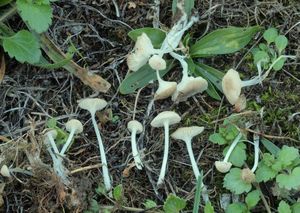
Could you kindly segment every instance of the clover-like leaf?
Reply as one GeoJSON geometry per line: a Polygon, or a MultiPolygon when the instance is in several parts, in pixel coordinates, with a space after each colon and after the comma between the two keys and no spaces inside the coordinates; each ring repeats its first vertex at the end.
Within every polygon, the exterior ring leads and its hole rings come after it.
{"type": "Polygon", "coordinates": [[[278,154],[277,160],[280,161],[284,169],[287,166],[291,165],[295,159],[299,158],[299,150],[293,147],[291,147],[284,145],[281,150],[278,154]]]}
{"type": "Polygon", "coordinates": [[[229,205],[228,206],[226,209],[225,213],[247,213],[247,208],[245,204],[239,202],[237,203],[233,203],[229,205]]]}
{"type": "Polygon", "coordinates": [[[294,189],[298,189],[300,186],[300,167],[297,167],[293,169],[293,171],[289,174],[281,174],[277,175],[276,180],[280,188],[284,188],[289,190],[294,189]]]}
{"type": "Polygon", "coordinates": [[[276,177],[276,176],[278,172],[274,170],[262,162],[260,162],[258,168],[255,173],[257,183],[258,182],[266,182],[276,177]]]}
{"type": "Polygon", "coordinates": [[[163,208],[165,212],[166,213],[179,213],[180,210],[184,209],[186,205],[186,201],[183,199],[172,194],[169,194],[166,201],[165,202],[163,208]]]}
{"type": "Polygon", "coordinates": [[[238,168],[232,168],[229,173],[225,175],[224,180],[223,186],[227,189],[236,194],[241,194],[244,192],[248,192],[250,191],[252,187],[251,183],[246,183],[246,182],[242,180],[241,174],[242,170],[238,168]]]}
{"type": "Polygon", "coordinates": [[[255,191],[250,191],[252,192],[248,193],[245,199],[245,201],[248,207],[248,209],[250,209],[256,206],[260,200],[261,196],[260,198],[260,191],[258,190],[253,190],[255,191]]]}
{"type": "Polygon", "coordinates": [[[17,0],[16,5],[22,19],[29,24],[29,26],[37,32],[40,33],[47,31],[48,28],[52,21],[52,9],[49,1],[48,0],[38,1],[18,0],[17,0]]]}
{"type": "Polygon", "coordinates": [[[287,40],[286,36],[282,35],[280,35],[276,37],[275,41],[275,45],[277,48],[280,54],[284,49],[285,49],[288,44],[288,38],[287,40]]]}
{"type": "Polygon", "coordinates": [[[220,133],[215,133],[209,136],[209,141],[210,141],[216,144],[223,145],[228,143],[220,133]]]}
{"type": "Polygon", "coordinates": [[[278,209],[278,213],[292,213],[290,206],[284,201],[282,200],[279,204],[278,209]]]}
{"type": "Polygon", "coordinates": [[[267,42],[269,44],[273,42],[274,42],[278,35],[278,32],[276,28],[270,28],[263,33],[263,37],[267,42]]]}
{"type": "Polygon", "coordinates": [[[267,52],[263,51],[257,51],[254,55],[254,64],[258,64],[259,62],[263,64],[266,63],[268,63],[270,60],[270,58],[267,52]]]}
{"type": "MultiPolygon", "coordinates": [[[[228,161],[231,162],[234,166],[241,167],[244,163],[247,157],[245,149],[246,149],[246,145],[242,142],[239,142],[234,149],[231,154],[228,161]]],[[[227,146],[223,151],[223,155],[226,156],[226,154],[230,146],[227,146]]]]}
{"type": "Polygon", "coordinates": [[[11,58],[15,57],[18,61],[22,63],[27,62],[31,64],[37,63],[40,59],[41,55],[41,52],[39,44],[36,38],[28,31],[24,30],[21,30],[17,32],[17,33],[10,37],[4,37],[3,40],[3,46],[4,50],[8,53],[11,58]]]}

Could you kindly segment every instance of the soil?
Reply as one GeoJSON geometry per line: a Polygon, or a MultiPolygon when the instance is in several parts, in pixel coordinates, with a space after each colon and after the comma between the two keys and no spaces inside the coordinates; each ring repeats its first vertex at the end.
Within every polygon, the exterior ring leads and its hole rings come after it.
{"type": "MultiPolygon", "coordinates": [[[[161,206],[169,193],[173,193],[187,200],[187,209],[192,209],[196,183],[184,143],[177,141],[171,141],[167,174],[164,185],[158,189],[156,184],[163,156],[163,128],[151,128],[150,123],[158,113],[167,110],[173,110],[182,116],[182,124],[204,126],[205,130],[203,134],[193,141],[193,150],[199,165],[204,172],[204,181],[209,190],[211,200],[216,212],[223,212],[219,200],[223,193],[230,193],[222,187],[223,174],[218,173],[213,166],[215,161],[222,159],[222,147],[209,143],[208,138],[216,129],[223,119],[232,114],[233,109],[224,98],[221,102],[212,99],[205,92],[176,105],[170,100],[157,101],[148,115],[147,110],[157,86],[154,82],[140,91],[135,118],[144,122],[145,131],[138,139],[139,146],[143,153],[145,167],[141,171],[132,166],[133,160],[131,153],[130,134],[126,127],[133,115],[136,94],[122,95],[118,90],[120,84],[127,74],[126,56],[134,44],[127,35],[130,30],[145,27],[151,27],[157,22],[155,14],[156,5],[151,1],[142,0],[130,1],[120,0],[116,2],[121,17],[117,17],[116,8],[112,1],[107,0],[95,1],[74,0],[53,2],[54,14],[53,23],[47,33],[51,39],[62,51],[66,52],[71,42],[79,52],[73,59],[76,63],[107,80],[112,85],[107,93],[97,93],[64,69],[47,70],[19,63],[5,55],[6,71],[4,79],[0,85],[0,151],[0,162],[12,168],[19,168],[31,171],[33,175],[16,173],[10,178],[0,177],[1,183],[6,185],[2,193],[3,201],[0,212],[82,212],[90,207],[90,202],[94,199],[102,206],[111,206],[114,212],[131,212],[117,205],[107,196],[97,194],[96,190],[102,181],[102,173],[97,142],[89,113],[78,108],[77,100],[87,97],[96,97],[104,99],[109,103],[105,110],[97,114],[98,123],[106,150],[108,165],[114,186],[122,184],[124,191],[124,206],[140,209],[144,208],[143,204],[147,199],[151,199],[161,206]],[[46,122],[52,117],[57,119],[58,125],[61,129],[70,118],[78,118],[84,125],[84,132],[77,137],[67,154],[66,166],[71,173],[70,178],[72,183],[70,187],[64,187],[57,178],[52,169],[52,160],[43,143],[43,135],[47,127],[46,122]]],[[[299,56],[300,21],[300,4],[298,0],[246,1],[229,0],[203,1],[198,0],[194,3],[201,20],[190,29],[194,39],[198,38],[214,30],[230,26],[244,27],[258,25],[265,28],[274,27],[287,36],[289,43],[285,54],[299,56]]],[[[262,86],[255,86],[245,90],[248,103],[246,111],[257,112],[263,108],[263,118],[256,114],[256,121],[260,127],[259,131],[278,146],[285,144],[299,147],[300,135],[300,115],[291,116],[300,110],[300,75],[298,58],[287,63],[281,71],[272,73],[262,86]]],[[[251,66],[248,50],[260,40],[262,36],[260,32],[251,43],[237,53],[201,59],[201,61],[224,72],[234,66],[246,79],[257,73],[251,66]]],[[[172,23],[171,0],[161,0],[159,19],[161,28],[166,29],[170,28],[172,23]]],[[[278,199],[271,193],[271,184],[261,184],[264,195],[272,210],[277,209],[278,199]]],[[[164,79],[180,81],[180,70],[177,66],[164,79]]],[[[16,28],[23,27],[22,22],[13,20],[10,25],[16,28]]],[[[252,212],[263,212],[265,208],[261,202],[252,212]]],[[[173,132],[180,125],[174,125],[169,132],[173,132]]]]}

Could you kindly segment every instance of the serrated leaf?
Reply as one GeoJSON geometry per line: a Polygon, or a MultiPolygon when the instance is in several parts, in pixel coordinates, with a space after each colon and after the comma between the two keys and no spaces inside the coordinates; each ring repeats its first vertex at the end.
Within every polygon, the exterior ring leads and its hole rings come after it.
{"type": "MultiPolygon", "coordinates": [[[[232,163],[234,166],[241,167],[244,163],[247,157],[245,149],[246,149],[246,145],[244,143],[240,142],[239,142],[234,149],[231,154],[228,161],[232,163]]],[[[227,146],[223,151],[223,155],[225,156],[229,148],[229,146],[227,146]]]]}
{"type": "Polygon", "coordinates": [[[253,27],[246,28],[230,27],[216,30],[210,33],[199,40],[190,48],[190,55],[193,57],[203,57],[215,55],[233,53],[239,50],[248,44],[251,39],[261,28],[258,25],[253,27]]]}
{"type": "MultiPolygon", "coordinates": [[[[157,80],[156,74],[154,70],[148,65],[150,64],[145,65],[135,72],[130,73],[122,82],[120,86],[120,92],[123,94],[128,94],[132,93],[136,90],[145,86],[151,81],[153,80],[157,80]]],[[[169,60],[168,62],[167,60],[167,68],[164,70],[159,71],[161,77],[163,77],[167,72],[171,70],[171,69],[174,65],[173,61],[169,60]]]]}
{"type": "Polygon", "coordinates": [[[214,213],[215,212],[213,207],[211,203],[212,202],[207,202],[205,205],[204,209],[204,213],[214,213]]]}
{"type": "Polygon", "coordinates": [[[121,202],[123,199],[123,189],[122,184],[117,185],[119,186],[114,187],[113,191],[113,195],[114,199],[118,202],[121,202]]]}
{"type": "Polygon", "coordinates": [[[41,52],[39,44],[35,37],[28,31],[24,30],[20,30],[22,31],[19,31],[14,35],[10,37],[4,37],[3,40],[3,46],[4,50],[8,53],[11,58],[15,57],[18,61],[22,63],[27,62],[31,64],[37,63],[40,59],[41,55],[41,52]]]}
{"type": "Polygon", "coordinates": [[[40,33],[47,31],[47,30],[50,25],[52,21],[52,9],[50,4],[44,4],[48,2],[44,2],[32,1],[22,0],[17,0],[16,5],[22,19],[29,24],[30,27],[37,32],[40,33]]]}
{"type": "Polygon", "coordinates": [[[268,42],[266,43],[270,44],[275,41],[276,37],[278,36],[278,32],[276,28],[271,28],[267,29],[263,34],[263,38],[268,42]]]}
{"type": "Polygon", "coordinates": [[[284,188],[288,190],[294,189],[298,189],[300,186],[300,167],[297,167],[292,170],[291,174],[281,174],[277,175],[276,180],[280,188],[284,188]]]}
{"type": "Polygon", "coordinates": [[[284,200],[280,201],[278,208],[278,213],[292,213],[290,206],[284,201],[282,201],[284,200]]]}
{"type": "Polygon", "coordinates": [[[157,205],[155,201],[148,199],[142,204],[144,205],[146,209],[149,209],[157,207],[157,205]]]}
{"type": "Polygon", "coordinates": [[[215,133],[209,136],[209,141],[210,141],[216,144],[223,145],[228,143],[223,137],[220,133],[215,133]]]}
{"type": "Polygon", "coordinates": [[[283,168],[292,164],[292,162],[298,158],[299,158],[299,150],[293,147],[291,147],[284,145],[280,151],[279,152],[277,158],[278,161],[280,161],[283,168]]]}
{"type": "Polygon", "coordinates": [[[247,212],[247,208],[245,204],[238,202],[240,203],[233,203],[229,205],[228,206],[226,209],[225,213],[245,213],[247,212]]]}
{"type": "Polygon", "coordinates": [[[136,41],[138,36],[139,36],[143,33],[147,34],[147,35],[151,41],[154,48],[160,48],[166,36],[166,33],[163,31],[159,29],[147,27],[143,28],[141,28],[133,30],[128,33],[128,36],[134,41],[136,41]]]}
{"type": "Polygon", "coordinates": [[[229,173],[226,174],[224,178],[223,186],[227,189],[236,194],[241,194],[245,192],[249,192],[251,190],[252,186],[250,183],[247,183],[242,180],[241,173],[242,170],[238,168],[232,168],[229,173]]]}
{"type": "Polygon", "coordinates": [[[280,35],[276,37],[275,41],[275,45],[277,48],[279,52],[280,53],[285,49],[288,44],[288,40],[284,35],[280,35]]]}
{"type": "Polygon", "coordinates": [[[273,69],[276,71],[277,71],[281,70],[284,65],[284,64],[286,60],[286,58],[282,58],[280,59],[273,65],[273,69]]]}
{"type": "Polygon", "coordinates": [[[260,162],[258,168],[255,173],[257,183],[258,182],[266,182],[276,177],[277,173],[277,171],[275,171],[266,165],[262,162],[260,162]]]}
{"type": "Polygon", "coordinates": [[[184,209],[186,205],[186,201],[183,199],[172,194],[169,194],[167,199],[164,204],[163,209],[165,212],[166,213],[179,213],[179,211],[184,209]]]}
{"type": "Polygon", "coordinates": [[[250,209],[256,206],[260,200],[261,199],[260,195],[260,191],[258,190],[253,190],[255,191],[250,191],[252,192],[248,193],[245,199],[245,201],[248,207],[248,209],[250,209]]]}
{"type": "Polygon", "coordinates": [[[293,213],[297,213],[300,212],[300,202],[298,202],[292,205],[292,211],[293,213]]]}

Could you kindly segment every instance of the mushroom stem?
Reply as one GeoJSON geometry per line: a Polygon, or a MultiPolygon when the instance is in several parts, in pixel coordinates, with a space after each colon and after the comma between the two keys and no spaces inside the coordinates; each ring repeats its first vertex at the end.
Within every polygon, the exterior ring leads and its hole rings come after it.
{"type": "Polygon", "coordinates": [[[253,138],[254,146],[254,164],[251,170],[254,173],[256,170],[258,166],[259,158],[259,142],[260,138],[259,135],[255,134],[254,134],[253,138]]]}
{"type": "Polygon", "coordinates": [[[59,157],[59,155],[58,157],[59,151],[53,138],[51,134],[47,134],[48,139],[53,150],[55,155],[56,155],[57,159],[59,157]]]}
{"type": "Polygon", "coordinates": [[[136,167],[140,170],[142,170],[143,163],[142,162],[140,158],[140,156],[137,148],[136,139],[136,129],[133,129],[131,135],[131,140],[132,152],[134,159],[136,167]]]}
{"type": "Polygon", "coordinates": [[[238,143],[242,137],[242,133],[240,132],[236,137],[230,146],[227,152],[223,161],[224,162],[228,162],[229,159],[231,154],[238,143]]]}
{"type": "Polygon", "coordinates": [[[95,131],[99,147],[101,161],[102,167],[103,176],[105,188],[108,192],[111,188],[111,183],[108,169],[106,157],[104,148],[102,140],[98,126],[96,121],[95,114],[96,113],[92,114],[91,114],[93,126],[95,131]]]}
{"type": "MultiPolygon", "coordinates": [[[[195,159],[194,156],[191,143],[191,139],[189,139],[185,140],[185,141],[187,148],[187,149],[191,163],[194,174],[197,180],[198,180],[199,176],[201,175],[195,159]]],[[[203,187],[203,182],[202,185],[203,187]]]]}
{"type": "Polygon", "coordinates": [[[169,124],[168,122],[164,122],[164,135],[165,139],[164,144],[164,151],[163,160],[160,173],[157,184],[158,185],[162,184],[162,183],[164,180],[165,175],[166,171],[167,164],[168,158],[169,142],[169,124]]]}
{"type": "Polygon", "coordinates": [[[75,133],[76,129],[74,128],[73,128],[70,133],[67,140],[62,148],[60,152],[60,155],[64,156],[65,153],[71,143],[75,133]]]}
{"type": "Polygon", "coordinates": [[[159,72],[157,69],[156,72],[157,79],[159,83],[160,86],[164,81],[160,76],[159,72]]]}
{"type": "Polygon", "coordinates": [[[181,81],[182,81],[186,78],[188,77],[188,65],[186,61],[184,60],[185,56],[182,56],[176,53],[172,52],[170,54],[171,56],[179,61],[183,69],[182,68],[182,72],[183,76],[181,81]]]}

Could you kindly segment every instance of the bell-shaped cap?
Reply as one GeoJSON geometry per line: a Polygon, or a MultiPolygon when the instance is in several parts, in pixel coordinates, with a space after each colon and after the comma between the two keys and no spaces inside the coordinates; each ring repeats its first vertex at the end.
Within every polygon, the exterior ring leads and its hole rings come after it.
{"type": "Polygon", "coordinates": [[[138,35],[134,48],[135,53],[146,56],[149,58],[154,52],[154,48],[150,39],[147,35],[146,33],[142,33],[139,37],[138,35]]]}
{"type": "Polygon", "coordinates": [[[155,93],[154,98],[154,100],[158,100],[165,99],[169,97],[175,92],[177,87],[177,83],[175,82],[164,81],[160,81],[159,83],[159,87],[155,93]]]}
{"type": "Polygon", "coordinates": [[[232,164],[229,162],[220,161],[216,161],[215,164],[216,169],[220,172],[223,173],[227,173],[231,168],[232,164]]]}
{"type": "Polygon", "coordinates": [[[52,129],[48,131],[44,134],[49,137],[49,136],[53,138],[54,139],[56,139],[58,132],[57,134],[57,130],[53,129],[52,129]]]}
{"type": "Polygon", "coordinates": [[[225,96],[230,104],[234,105],[238,100],[241,94],[242,82],[240,78],[239,74],[236,70],[232,69],[231,69],[227,71],[222,80],[222,89],[225,96]]]}
{"type": "Polygon", "coordinates": [[[8,167],[6,167],[8,166],[4,164],[1,168],[0,172],[2,176],[7,177],[11,177],[11,175],[8,167]]]}
{"type": "Polygon", "coordinates": [[[136,133],[136,134],[140,134],[143,130],[143,126],[140,122],[136,120],[131,120],[133,121],[128,122],[127,127],[130,132],[133,132],[135,129],[136,133]]]}
{"type": "Polygon", "coordinates": [[[70,120],[65,124],[66,128],[67,131],[70,132],[73,130],[75,130],[75,134],[78,134],[82,132],[83,130],[83,126],[81,122],[79,120],[75,119],[72,119],[70,120]]]}
{"type": "Polygon", "coordinates": [[[176,112],[170,111],[165,111],[160,113],[152,120],[151,125],[153,127],[163,127],[165,122],[167,122],[169,126],[180,122],[181,118],[176,112]]]}
{"type": "Polygon", "coordinates": [[[179,128],[173,133],[171,135],[172,138],[179,140],[187,141],[192,139],[194,137],[198,135],[203,132],[204,128],[205,127],[194,126],[190,126],[192,127],[183,127],[179,128]]]}
{"type": "Polygon", "coordinates": [[[134,71],[134,72],[138,70],[147,63],[148,59],[149,59],[150,55],[149,56],[145,56],[137,53],[135,52],[131,52],[133,53],[128,54],[127,59],[127,65],[129,70],[134,71]]]}
{"type": "Polygon", "coordinates": [[[79,104],[78,104],[80,108],[84,109],[88,111],[93,115],[97,112],[95,111],[102,110],[105,106],[106,108],[107,102],[105,100],[97,98],[86,98],[78,101],[79,104]]]}
{"type": "Polygon", "coordinates": [[[252,183],[254,182],[256,178],[254,173],[248,168],[243,168],[245,169],[242,169],[241,175],[241,179],[247,183],[252,183]]]}
{"type": "Polygon", "coordinates": [[[173,94],[172,99],[175,102],[180,102],[188,100],[186,99],[198,93],[201,93],[207,89],[208,85],[208,83],[204,78],[200,77],[184,77],[181,82],[178,84],[176,92],[173,94]]]}
{"type": "Polygon", "coordinates": [[[148,62],[151,68],[155,70],[162,70],[166,69],[166,62],[161,56],[157,55],[153,55],[149,60],[149,62],[148,62]]]}

